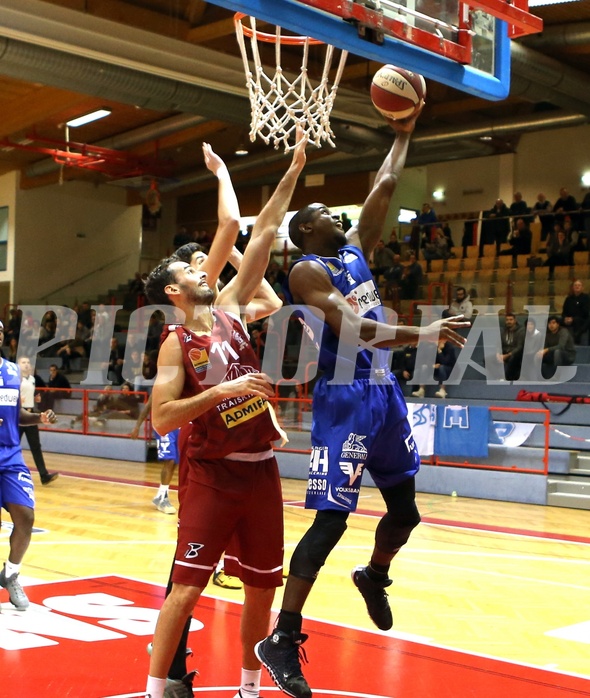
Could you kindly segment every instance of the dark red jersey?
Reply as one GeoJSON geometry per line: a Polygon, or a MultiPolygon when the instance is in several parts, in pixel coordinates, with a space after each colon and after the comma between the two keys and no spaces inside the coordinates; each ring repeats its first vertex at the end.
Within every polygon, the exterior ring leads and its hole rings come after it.
{"type": "MultiPolygon", "coordinates": [[[[187,456],[192,460],[222,458],[232,453],[256,453],[268,450],[273,442],[281,437],[274,425],[267,400],[254,395],[236,397],[227,398],[192,422],[192,431],[189,438],[187,456]]],[[[198,334],[182,326],[170,327],[176,332],[183,351],[183,359],[186,377],[182,398],[198,394],[210,387],[246,374],[259,371],[259,364],[243,326],[239,320],[220,310],[214,310],[214,322],[211,334],[198,334]]]]}

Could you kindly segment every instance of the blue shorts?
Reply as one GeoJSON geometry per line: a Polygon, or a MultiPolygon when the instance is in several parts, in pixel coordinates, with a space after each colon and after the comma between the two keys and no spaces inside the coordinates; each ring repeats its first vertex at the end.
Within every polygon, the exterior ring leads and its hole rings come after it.
{"type": "Polygon", "coordinates": [[[179,462],[178,441],[179,429],[176,429],[163,436],[161,436],[155,432],[157,447],[157,454],[158,460],[162,461],[173,460],[177,465],[179,462]]]}
{"type": "Polygon", "coordinates": [[[310,509],[354,511],[357,506],[363,472],[367,469],[378,488],[382,489],[394,486],[417,473],[420,463],[418,452],[407,417],[407,408],[402,394],[394,377],[386,377],[380,382],[368,379],[355,379],[351,385],[329,385],[322,377],[315,386],[313,400],[312,449],[305,507],[310,509]]]}
{"type": "Polygon", "coordinates": [[[0,467],[0,507],[7,509],[7,504],[13,504],[25,506],[34,509],[35,505],[35,500],[34,487],[30,472],[23,460],[21,455],[21,463],[14,459],[9,463],[0,467]]]}

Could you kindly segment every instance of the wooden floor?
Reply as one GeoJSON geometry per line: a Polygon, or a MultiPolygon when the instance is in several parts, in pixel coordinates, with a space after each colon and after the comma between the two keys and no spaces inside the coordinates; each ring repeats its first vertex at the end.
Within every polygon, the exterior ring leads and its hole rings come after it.
{"type": "MultiPolygon", "coordinates": [[[[394,613],[394,629],[387,634],[420,642],[590,677],[590,512],[422,494],[417,498],[423,521],[392,565],[394,583],[388,592],[394,613]]],[[[157,463],[140,464],[46,453],[49,470],[61,472],[59,479],[47,487],[37,486],[36,527],[44,530],[35,534],[21,571],[24,578],[53,581],[114,574],[158,584],[166,583],[176,534],[176,517],[158,513],[151,503],[160,474],[157,463]]],[[[306,607],[306,617],[374,631],[360,597],[350,582],[350,568],[369,559],[376,519],[383,508],[378,491],[364,487],[357,514],[350,517],[348,531],[326,564],[306,607]]],[[[304,482],[284,480],[287,559],[313,516],[302,507],[304,482]]],[[[209,587],[210,594],[230,600],[239,600],[241,592],[209,587]]],[[[4,527],[0,535],[6,556],[8,530],[4,527]]],[[[280,607],[281,591],[277,592],[275,607],[280,607]]],[[[10,520],[3,510],[3,521],[10,520]]]]}

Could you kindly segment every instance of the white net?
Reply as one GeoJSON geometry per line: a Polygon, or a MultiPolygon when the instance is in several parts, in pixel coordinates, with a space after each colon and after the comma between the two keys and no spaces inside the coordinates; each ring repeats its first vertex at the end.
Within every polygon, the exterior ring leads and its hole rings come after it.
{"type": "Polygon", "coordinates": [[[295,132],[297,124],[301,125],[309,141],[320,147],[326,142],[335,147],[329,119],[348,53],[342,50],[335,73],[330,85],[330,75],[336,47],[305,37],[282,36],[281,27],[277,26],[275,36],[257,31],[255,18],[238,14],[235,18],[236,33],[244,64],[252,113],[249,137],[253,142],[258,134],[266,144],[272,144],[276,150],[283,145],[286,152],[295,148],[295,132]],[[300,74],[290,79],[281,68],[281,48],[282,44],[299,45],[303,51],[300,74]],[[315,87],[308,74],[309,46],[321,43],[325,51],[323,71],[315,87]],[[275,43],[275,71],[272,75],[265,73],[258,48],[258,41],[275,43]],[[248,20],[249,26],[243,24],[248,20]]]}

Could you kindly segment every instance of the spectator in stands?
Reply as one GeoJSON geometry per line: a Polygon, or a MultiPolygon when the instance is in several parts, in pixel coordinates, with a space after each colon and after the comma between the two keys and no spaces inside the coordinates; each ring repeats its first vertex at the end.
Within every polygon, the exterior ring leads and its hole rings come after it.
{"type": "Polygon", "coordinates": [[[131,295],[135,297],[143,291],[144,283],[141,274],[138,270],[135,274],[134,279],[129,283],[128,292],[131,295]]]}
{"type": "MultiPolygon", "coordinates": [[[[488,230],[485,239],[485,245],[489,239],[496,244],[496,254],[499,254],[501,246],[507,239],[510,229],[510,209],[506,205],[502,199],[497,199],[493,207],[486,214],[487,221],[484,227],[488,230]]],[[[482,239],[485,237],[482,234],[482,239]]]]}
{"type": "Polygon", "coordinates": [[[87,353],[87,349],[89,345],[89,339],[91,335],[91,331],[80,319],[77,324],[76,331],[74,339],[62,343],[56,353],[56,357],[61,357],[62,363],[61,369],[67,374],[71,373],[71,362],[73,359],[85,357],[87,353]]]}
{"type": "Polygon", "coordinates": [[[60,399],[69,398],[71,394],[70,392],[71,386],[67,378],[61,373],[60,373],[56,364],[51,364],[49,368],[49,378],[47,384],[49,391],[44,392],[46,409],[53,409],[54,403],[56,399],[60,399]]]}
{"type": "Polygon", "coordinates": [[[540,362],[542,357],[540,353],[544,345],[544,336],[537,328],[535,318],[528,317],[526,324],[524,339],[524,346],[519,378],[521,381],[537,379],[539,370],[535,363],[540,362]]]}
{"type": "Polygon", "coordinates": [[[423,278],[423,268],[417,260],[416,254],[413,250],[409,252],[408,262],[404,267],[400,281],[401,297],[407,300],[413,300],[418,298],[420,293],[420,288],[423,278]]]}
{"type": "Polygon", "coordinates": [[[435,234],[434,241],[428,243],[424,246],[423,253],[424,258],[427,262],[427,271],[430,271],[431,263],[432,260],[441,259],[448,259],[451,255],[448,245],[447,239],[442,229],[438,228],[435,234]]]}
{"type": "Polygon", "coordinates": [[[401,261],[401,258],[399,254],[394,254],[393,266],[384,273],[385,287],[385,297],[389,299],[394,298],[397,289],[398,296],[399,298],[399,291],[404,270],[404,266],[401,261]]]}
{"type": "Polygon", "coordinates": [[[438,223],[438,219],[436,213],[432,207],[430,203],[424,203],[421,208],[421,211],[416,220],[417,224],[423,227],[425,226],[429,227],[434,225],[435,227],[438,223]]]}
{"type": "Polygon", "coordinates": [[[511,215],[515,218],[524,218],[527,223],[529,222],[528,215],[530,213],[530,209],[527,204],[523,199],[521,192],[515,192],[513,196],[513,201],[510,206],[510,211],[511,215]]]}
{"type": "Polygon", "coordinates": [[[11,308],[9,312],[9,318],[6,329],[5,336],[5,343],[9,343],[10,339],[14,338],[18,341],[20,332],[22,317],[22,311],[16,308],[11,308]]]}
{"type": "Polygon", "coordinates": [[[147,331],[146,350],[151,351],[157,351],[159,347],[159,340],[163,330],[164,324],[164,316],[160,311],[156,311],[150,317],[147,331]]]}
{"type": "Polygon", "coordinates": [[[424,203],[422,206],[421,211],[415,220],[415,223],[418,227],[420,239],[420,247],[424,248],[426,244],[434,242],[437,231],[439,227],[438,220],[436,213],[429,203],[424,203]]]}
{"type": "MultiPolygon", "coordinates": [[[[39,343],[42,344],[55,338],[56,328],[56,321],[55,314],[51,313],[47,313],[42,320],[39,336],[39,343]]],[[[50,347],[41,354],[45,356],[49,355],[49,353],[54,351],[54,347],[50,347]]]]}
{"type": "MultiPolygon", "coordinates": [[[[396,348],[392,351],[392,371],[396,377],[405,394],[404,388],[412,378],[415,368],[415,363],[417,351],[417,346],[411,345],[408,345],[396,348]]],[[[404,324],[398,320],[398,324],[404,324]]]]}
{"type": "MultiPolygon", "coordinates": [[[[39,392],[36,392],[36,382],[35,378],[32,374],[32,369],[29,357],[21,357],[18,361],[18,365],[21,371],[21,382],[20,395],[22,408],[31,413],[35,413],[40,411],[38,408],[41,402],[41,396],[39,392]]],[[[27,426],[19,426],[19,435],[22,439],[23,434],[25,434],[35,465],[43,485],[47,485],[53,481],[58,477],[59,473],[49,473],[46,466],[42,450],[38,425],[32,424],[27,426]]]]}
{"type": "Polygon", "coordinates": [[[445,223],[442,228],[442,231],[445,237],[447,242],[447,246],[451,257],[455,256],[453,252],[454,242],[452,236],[452,231],[448,223],[445,223]]]}
{"type": "Polygon", "coordinates": [[[512,267],[516,268],[518,263],[517,261],[518,255],[531,255],[532,235],[528,223],[522,218],[518,218],[515,222],[514,228],[510,234],[508,240],[512,249],[500,251],[500,255],[511,255],[513,259],[512,267]]]}
{"type": "Polygon", "coordinates": [[[142,373],[143,365],[142,367],[143,357],[141,353],[138,349],[134,348],[128,354],[129,359],[125,363],[125,374],[127,378],[133,378],[133,384],[136,385],[141,384],[142,373]]]}
{"type": "Polygon", "coordinates": [[[111,381],[116,385],[121,385],[123,381],[122,377],[122,373],[124,354],[124,348],[120,346],[116,337],[112,337],[110,341],[110,350],[107,375],[107,379],[111,381]]]}
{"type": "Polygon", "coordinates": [[[5,354],[8,361],[15,363],[17,362],[18,348],[18,341],[13,337],[9,342],[8,346],[5,350],[5,354]]]}
{"type": "Polygon", "coordinates": [[[564,300],[562,314],[564,327],[568,329],[573,337],[575,344],[589,343],[588,332],[590,328],[590,295],[583,291],[583,284],[581,280],[577,279],[572,282],[570,291],[564,300]]]}
{"type": "Polygon", "coordinates": [[[504,326],[501,335],[501,345],[500,350],[496,355],[496,360],[503,364],[505,377],[509,381],[518,380],[522,359],[522,354],[524,345],[525,333],[524,328],[520,326],[514,313],[506,313],[505,317],[504,326]]]}
{"type": "Polygon", "coordinates": [[[83,301],[78,311],[78,321],[88,328],[91,328],[93,324],[93,320],[92,311],[89,301],[83,301]]]}
{"type": "Polygon", "coordinates": [[[380,275],[384,274],[393,266],[395,259],[395,255],[385,244],[383,240],[379,240],[373,252],[373,265],[371,269],[373,275],[376,283],[378,284],[380,275]]]}
{"type": "Polygon", "coordinates": [[[538,215],[541,226],[541,241],[545,241],[546,239],[553,229],[554,217],[552,213],[553,209],[552,205],[546,198],[545,193],[539,193],[536,201],[532,209],[532,213],[538,215]]]}
{"type": "Polygon", "coordinates": [[[193,237],[189,232],[186,226],[181,226],[176,234],[173,239],[173,245],[175,249],[194,240],[193,237]]]}
{"type": "MultiPolygon", "coordinates": [[[[444,386],[445,381],[447,381],[457,360],[457,354],[453,345],[449,342],[443,340],[438,343],[433,375],[434,379],[438,381],[438,389],[433,396],[445,399],[447,396],[447,392],[444,386]]],[[[425,385],[419,385],[418,389],[412,392],[412,396],[421,398],[425,396],[425,385]]],[[[422,368],[427,370],[427,366],[422,368]]]]}
{"type": "Polygon", "coordinates": [[[151,352],[145,351],[142,357],[142,378],[146,381],[150,381],[154,379],[156,375],[157,371],[157,352],[155,358],[151,352]]]}
{"type": "Polygon", "coordinates": [[[574,218],[580,208],[574,197],[570,194],[566,188],[561,188],[559,193],[560,195],[553,207],[555,222],[563,223],[567,214],[574,218]]]}
{"type": "Polygon", "coordinates": [[[396,255],[401,255],[401,246],[399,241],[395,230],[393,230],[390,235],[390,238],[386,246],[389,249],[396,255]]]}
{"type": "Polygon", "coordinates": [[[283,283],[286,278],[286,274],[277,261],[271,260],[269,263],[265,276],[266,279],[275,292],[275,293],[282,292],[283,283]]]}
{"type": "Polygon", "coordinates": [[[582,201],[581,206],[581,221],[580,230],[584,232],[584,236],[588,241],[590,238],[590,189],[588,189],[582,201]]]}
{"type": "Polygon", "coordinates": [[[574,253],[577,251],[582,251],[586,250],[583,240],[583,237],[573,222],[570,216],[566,216],[563,223],[563,229],[570,247],[570,266],[574,266],[574,253]]]}
{"type": "Polygon", "coordinates": [[[458,315],[463,315],[466,320],[471,320],[473,315],[473,304],[469,295],[464,287],[457,286],[455,292],[455,297],[451,302],[448,309],[443,312],[443,317],[452,317],[458,315]]]}
{"type": "Polygon", "coordinates": [[[126,380],[121,386],[120,391],[116,396],[111,408],[118,416],[128,417],[135,420],[138,418],[143,400],[141,396],[133,394],[134,390],[133,385],[126,380]]]}
{"type": "Polygon", "coordinates": [[[560,224],[556,224],[555,228],[557,229],[556,236],[548,239],[547,252],[548,257],[543,266],[549,266],[549,279],[553,278],[555,266],[570,266],[571,262],[571,247],[563,230],[560,224]]]}
{"type": "Polygon", "coordinates": [[[551,378],[554,372],[555,367],[572,365],[575,361],[576,351],[572,336],[566,328],[561,326],[559,317],[555,315],[551,315],[548,319],[547,328],[543,349],[539,350],[539,354],[542,358],[542,373],[545,378],[551,378]]]}

